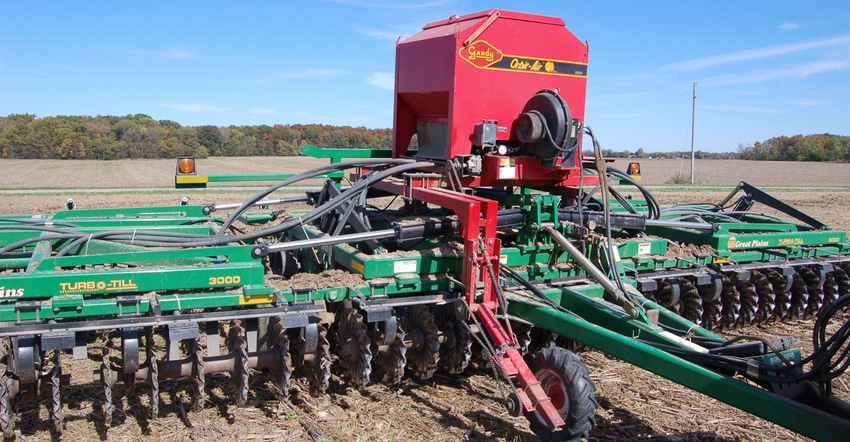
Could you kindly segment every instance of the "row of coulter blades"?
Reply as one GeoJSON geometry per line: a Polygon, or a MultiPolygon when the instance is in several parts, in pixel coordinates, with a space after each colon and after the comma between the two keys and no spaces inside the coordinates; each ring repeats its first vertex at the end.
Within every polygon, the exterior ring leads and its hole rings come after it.
{"type": "Polygon", "coordinates": [[[678,241],[680,246],[697,246],[699,250],[681,262],[659,259],[662,268],[660,272],[645,267],[637,279],[637,286],[646,296],[698,325],[710,330],[732,329],[749,325],[814,317],[826,306],[842,296],[850,294],[850,247],[846,242],[846,232],[831,230],[828,226],[784,202],[745,182],[741,182],[719,205],[678,205],[659,209],[659,220],[674,220],[706,223],[709,228],[698,232],[689,229],[661,227],[648,229],[649,233],[678,241]],[[780,213],[782,217],[751,211],[758,201],[760,209],[768,208],[780,213]],[[729,205],[730,210],[720,209],[742,190],[744,194],[729,205]]]}
{"type": "Polygon", "coordinates": [[[199,411],[211,403],[245,405],[249,400],[249,385],[264,384],[280,399],[289,395],[293,376],[300,377],[313,395],[323,394],[330,388],[361,387],[374,380],[397,386],[406,374],[421,379],[431,378],[438,369],[454,374],[464,371],[471,361],[473,346],[472,330],[466,324],[466,304],[456,301],[438,304],[413,305],[395,309],[399,314],[378,323],[368,323],[359,309],[343,306],[335,314],[318,313],[315,320],[303,327],[285,328],[288,319],[276,316],[225,321],[213,321],[164,327],[128,328],[89,333],[86,343],[71,354],[56,350],[45,350],[34,337],[2,338],[5,367],[0,366],[4,374],[0,380],[0,427],[6,438],[15,436],[16,420],[20,420],[18,426],[45,425],[32,418],[39,404],[46,404],[49,417],[47,424],[55,434],[63,433],[63,388],[71,384],[70,375],[63,374],[63,362],[88,358],[99,363],[92,377],[102,388],[99,399],[103,428],[111,426],[115,416],[122,416],[133,408],[149,402],[149,416],[154,419],[160,415],[161,397],[169,393],[171,413],[177,407],[199,411]],[[228,397],[216,397],[223,390],[228,397]]]}
{"type": "Polygon", "coordinates": [[[840,261],[833,263],[821,263],[790,266],[749,268],[715,272],[702,272],[690,275],[669,276],[639,284],[639,288],[647,297],[696,324],[710,330],[734,329],[743,326],[814,317],[825,306],[842,296],[850,294],[850,261],[840,261]]]}
{"type": "MultiPolygon", "coordinates": [[[[249,398],[249,379],[261,369],[280,397],[289,394],[293,374],[304,378],[313,394],[322,394],[331,386],[332,370],[338,380],[356,388],[375,380],[398,384],[406,372],[420,379],[430,378],[438,368],[452,374],[464,371],[473,358],[473,335],[465,320],[465,307],[460,301],[438,305],[415,305],[396,309],[401,315],[379,323],[368,323],[356,308],[341,308],[335,315],[321,314],[326,320],[295,328],[286,328],[278,316],[221,322],[215,321],[178,327],[125,328],[90,334],[85,352],[74,352],[74,358],[93,356],[101,361],[92,378],[102,386],[101,401],[103,425],[110,426],[116,411],[140,403],[138,395],[149,393],[150,416],[155,419],[160,413],[161,381],[170,382],[168,389],[188,391],[189,403],[183,405],[198,411],[215,400],[245,405],[249,398]],[[211,398],[209,382],[228,391],[232,398],[211,398]],[[207,376],[225,372],[228,376],[207,376]]],[[[765,268],[657,279],[656,289],[645,294],[688,319],[709,329],[732,328],[749,324],[811,316],[839,296],[850,294],[849,262],[765,268]]],[[[2,349],[8,369],[0,381],[0,425],[6,438],[14,436],[16,408],[23,410],[37,400],[46,403],[51,427],[55,433],[63,432],[63,387],[70,383],[70,375],[63,375],[62,363],[71,357],[57,350],[41,350],[35,338],[3,338],[2,349]]],[[[517,335],[527,348],[538,348],[546,345],[554,336],[529,334],[529,330],[517,324],[517,335]],[[545,342],[530,342],[532,335],[545,342]]]]}

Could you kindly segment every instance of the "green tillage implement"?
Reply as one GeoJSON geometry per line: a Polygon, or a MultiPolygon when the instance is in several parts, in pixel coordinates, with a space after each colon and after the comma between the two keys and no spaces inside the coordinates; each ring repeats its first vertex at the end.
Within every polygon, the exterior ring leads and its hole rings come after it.
{"type": "MultiPolygon", "coordinates": [[[[629,319],[623,312],[602,301],[588,297],[568,288],[547,290],[555,299],[560,298],[560,305],[570,311],[565,312],[526,297],[513,296],[509,298],[510,313],[539,327],[544,328],[635,365],[699,392],[814,439],[822,441],[845,441],[850,428],[850,409],[847,404],[836,400],[828,412],[806,405],[767,391],[730,376],[715,372],[670,354],[641,340],[657,338],[662,329],[629,319]]],[[[691,330],[709,336],[707,330],[691,330]]],[[[660,307],[647,301],[647,306],[660,307]]]]}
{"type": "MultiPolygon", "coordinates": [[[[89,335],[116,330],[125,363],[113,367],[105,357],[98,375],[105,392],[104,416],[109,418],[112,382],[146,380],[156,398],[158,379],[192,377],[198,382],[196,398],[203,398],[203,373],[228,372],[240,387],[238,396],[245,400],[250,367],[270,369],[283,392],[287,389],[291,356],[307,372],[311,387],[323,390],[331,373],[328,336],[345,328],[357,338],[376,339],[358,350],[399,363],[404,346],[416,348],[420,372],[427,374],[439,333],[446,342],[466,336],[471,346],[467,317],[445,307],[462,305],[466,288],[458,276],[468,258],[458,246],[454,213],[405,198],[405,206],[381,209],[352,199],[313,223],[294,223],[317,209],[265,207],[321,197],[329,204],[345,195],[336,180],[308,198],[258,201],[237,217],[244,224],[233,229],[224,213],[234,205],[187,206],[61,211],[52,215],[5,215],[0,222],[0,336],[11,344],[6,353],[15,375],[0,378],[0,425],[5,433],[11,430],[9,401],[22,389],[33,391],[40,382],[58,383],[58,373],[42,374],[43,358],[72,348],[74,356],[85,357],[89,335]],[[298,272],[319,274],[328,269],[347,273],[347,281],[322,284],[287,276],[298,272]],[[169,359],[157,360],[151,334],[163,333],[169,343],[169,359]],[[333,239],[367,237],[365,230],[397,236],[391,239],[346,242],[333,239]],[[294,241],[308,241],[304,247],[264,255],[262,251],[294,241]],[[217,337],[222,322],[229,322],[225,353],[219,351],[217,337]],[[400,327],[415,327],[415,333],[404,344],[400,327]],[[184,357],[175,344],[178,340],[195,349],[184,357]],[[208,348],[200,351],[199,330],[206,330],[208,348]],[[336,224],[339,219],[358,216],[360,221],[336,224]],[[438,329],[430,310],[443,315],[438,329]],[[149,355],[140,363],[141,341],[149,355]],[[276,230],[287,223],[298,228],[276,230]],[[396,324],[396,311],[405,312],[396,324]],[[419,233],[404,236],[411,227],[419,233]]],[[[521,188],[487,197],[499,202],[499,252],[491,264],[502,269],[498,285],[508,298],[508,319],[574,340],[817,440],[843,440],[850,430],[848,406],[834,397],[791,399],[773,391],[804,390],[809,381],[774,383],[774,370],[790,369],[771,360],[801,361],[800,350],[790,343],[775,351],[746,352],[723,369],[711,364],[727,342],[708,328],[737,326],[756,320],[778,320],[816,313],[821,306],[846,293],[850,247],[843,232],[751,214],[731,216],[706,206],[665,209],[657,220],[643,219],[649,205],[639,200],[624,200],[611,211],[618,235],[611,249],[595,221],[601,215],[591,210],[576,213],[563,209],[559,197],[521,188]],[[677,241],[701,247],[699,254],[673,254],[677,241]],[[688,301],[706,308],[695,313],[681,310],[688,301]],[[755,277],[775,278],[760,286],[755,277]]],[[[306,149],[310,153],[337,161],[342,157],[377,158],[389,152],[306,149]]],[[[345,376],[355,380],[372,370],[364,358],[347,362],[345,376]]],[[[61,423],[61,395],[54,389],[52,417],[61,423]]],[[[462,344],[453,355],[461,363],[465,352],[462,344]]],[[[104,352],[113,351],[105,338],[104,352]]]]}

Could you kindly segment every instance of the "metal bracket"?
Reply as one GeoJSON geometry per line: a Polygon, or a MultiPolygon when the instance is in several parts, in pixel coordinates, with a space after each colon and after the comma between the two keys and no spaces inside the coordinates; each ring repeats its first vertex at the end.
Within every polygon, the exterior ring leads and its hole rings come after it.
{"type": "Polygon", "coordinates": [[[314,321],[309,324],[301,329],[301,337],[304,341],[305,345],[305,355],[311,355],[315,353],[318,346],[319,339],[318,324],[314,321]]]}
{"type": "Polygon", "coordinates": [[[220,346],[219,325],[218,321],[209,321],[205,323],[206,345],[206,353],[208,357],[220,356],[220,346]]]}
{"type": "Polygon", "coordinates": [[[493,11],[484,23],[481,24],[464,42],[464,48],[470,44],[476,39],[494,22],[500,17],[500,11],[493,11]]]}
{"type": "Polygon", "coordinates": [[[42,349],[46,351],[56,350],[68,348],[72,348],[75,342],[73,333],[54,333],[52,334],[48,334],[42,335],[41,339],[42,349]]]}
{"type": "Polygon", "coordinates": [[[136,373],[139,369],[139,355],[138,330],[134,328],[126,328],[122,330],[122,348],[123,370],[124,373],[136,373]]]}
{"type": "Polygon", "coordinates": [[[16,321],[19,323],[21,322],[21,312],[34,312],[36,317],[35,318],[35,322],[41,321],[40,315],[41,305],[41,301],[28,301],[20,300],[15,302],[16,321]]]}
{"type": "Polygon", "coordinates": [[[171,360],[180,360],[179,341],[189,339],[197,339],[199,336],[199,331],[197,323],[193,322],[175,322],[167,326],[167,337],[168,359],[171,360]]]}
{"type": "Polygon", "coordinates": [[[246,340],[247,350],[249,353],[257,351],[258,344],[259,330],[259,322],[257,318],[249,318],[244,321],[245,326],[246,340]]]}
{"type": "Polygon", "coordinates": [[[137,295],[128,295],[124,296],[116,296],[116,303],[118,306],[118,316],[125,316],[130,315],[135,316],[141,314],[141,310],[140,306],[141,296],[137,295]],[[130,311],[128,312],[124,310],[130,306],[130,311]]]}
{"type": "Polygon", "coordinates": [[[83,332],[55,332],[53,333],[46,333],[41,335],[41,346],[44,351],[58,350],[73,349],[73,358],[76,360],[88,359],[86,338],[87,333],[83,332]]]}
{"type": "Polygon", "coordinates": [[[17,375],[19,382],[23,384],[34,383],[37,379],[36,365],[39,361],[35,359],[39,353],[35,335],[25,335],[16,337],[12,339],[14,356],[12,366],[9,367],[11,372],[17,375]]]}

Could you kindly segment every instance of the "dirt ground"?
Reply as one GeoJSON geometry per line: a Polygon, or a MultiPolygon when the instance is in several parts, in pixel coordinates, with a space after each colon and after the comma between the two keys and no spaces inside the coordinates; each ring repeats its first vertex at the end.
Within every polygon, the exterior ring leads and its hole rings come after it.
{"type": "MultiPolygon", "coordinates": [[[[30,189],[139,188],[158,188],[172,186],[176,167],[176,160],[132,160],[110,161],[80,160],[15,160],[1,159],[0,164],[0,189],[30,189]]],[[[732,186],[743,180],[758,186],[786,187],[797,186],[823,188],[846,188],[850,182],[850,163],[783,162],[762,162],[738,160],[696,160],[694,182],[699,185],[732,186]]],[[[263,173],[288,173],[304,171],[328,163],[328,161],[307,157],[215,157],[197,160],[197,173],[204,175],[263,173]]],[[[681,182],[690,182],[690,161],[686,159],[618,159],[612,164],[624,171],[630,161],[640,161],[644,185],[673,184],[678,177],[681,182]]],[[[216,184],[220,189],[225,184],[216,184]]]]}
{"type": "MultiPolygon", "coordinates": [[[[471,369],[459,376],[439,372],[427,382],[408,378],[398,387],[374,382],[359,390],[344,387],[335,373],[328,394],[313,398],[304,380],[294,378],[294,390],[287,400],[277,400],[274,383],[263,373],[252,373],[249,406],[237,408],[228,397],[229,387],[226,375],[209,376],[210,396],[204,411],[192,413],[188,381],[163,381],[161,413],[156,420],[148,415],[149,389],[139,384],[130,390],[120,386],[113,427],[105,428],[102,418],[102,388],[89,380],[96,364],[73,368],[73,385],[65,390],[66,440],[161,440],[184,441],[244,440],[270,441],[287,440],[356,441],[535,441],[524,417],[510,417],[499,399],[501,388],[488,369],[471,369]]],[[[594,350],[583,350],[578,353],[590,370],[600,405],[589,441],[799,441],[808,439],[594,350]]],[[[20,162],[0,161],[5,189],[112,187],[117,180],[125,187],[167,187],[172,181],[173,163],[162,173],[165,162],[155,163],[151,169],[138,163],[128,168],[110,162],[108,171],[92,172],[76,162],[64,163],[66,167],[20,162]],[[28,180],[10,181],[8,177],[26,175],[28,180]],[[78,165],[69,173],[67,164],[78,165]]],[[[92,193],[77,191],[2,195],[1,213],[41,213],[59,210],[69,196],[74,198],[80,208],[138,205],[174,205],[186,194],[194,203],[243,201],[252,191],[178,192],[169,191],[92,193]]],[[[750,162],[747,175],[771,177],[767,185],[780,186],[777,182],[830,187],[835,189],[780,191],[776,196],[839,230],[850,230],[849,165],[832,165],[831,179],[822,182],[823,173],[810,175],[817,183],[788,180],[796,171],[755,170],[750,162]]],[[[47,409],[20,402],[19,441],[51,440],[47,409]]],[[[735,333],[758,335],[791,335],[804,344],[811,341],[812,320],[748,328],[735,333]]],[[[655,194],[662,204],[689,202],[719,202],[728,190],[656,190],[655,194]]],[[[838,379],[835,390],[846,400],[850,399],[847,379],[838,379]]],[[[222,171],[242,172],[229,160],[215,160],[222,171]]],[[[199,163],[212,171],[213,158],[199,163]]],[[[718,166],[717,177],[732,163],[725,163],[718,166]]],[[[270,160],[253,163],[274,169],[270,160]]],[[[731,179],[732,186],[742,178],[731,179]]],[[[651,169],[643,166],[644,176],[651,169]]]]}

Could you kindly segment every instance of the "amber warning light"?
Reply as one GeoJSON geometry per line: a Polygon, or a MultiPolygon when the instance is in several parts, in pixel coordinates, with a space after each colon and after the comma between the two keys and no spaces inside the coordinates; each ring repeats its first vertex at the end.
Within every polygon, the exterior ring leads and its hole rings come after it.
{"type": "Polygon", "coordinates": [[[208,176],[197,174],[195,159],[192,157],[178,157],[177,166],[175,173],[175,186],[178,188],[205,188],[208,181],[208,176]]]}
{"type": "Polygon", "coordinates": [[[630,162],[627,168],[627,172],[630,177],[637,181],[641,181],[642,177],[641,176],[640,163],[636,162],[630,162]]]}
{"type": "Polygon", "coordinates": [[[195,159],[192,157],[182,157],[178,159],[177,174],[183,174],[181,175],[191,174],[196,174],[195,165],[195,159]]]}

